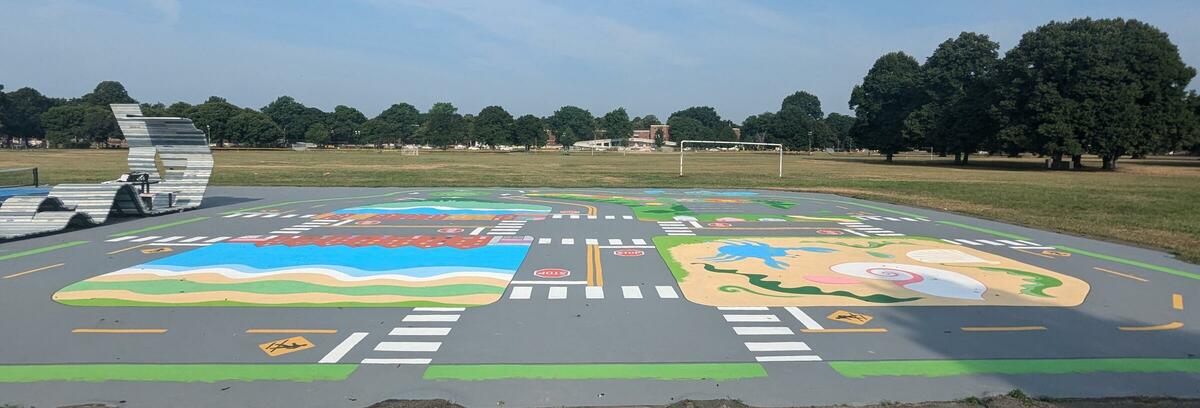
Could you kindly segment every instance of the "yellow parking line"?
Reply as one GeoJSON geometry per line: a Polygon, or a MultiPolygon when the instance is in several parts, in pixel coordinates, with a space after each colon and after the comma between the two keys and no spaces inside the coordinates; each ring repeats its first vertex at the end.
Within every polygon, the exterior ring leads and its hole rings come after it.
{"type": "Polygon", "coordinates": [[[967,332],[995,332],[1018,331],[1043,331],[1048,329],[1043,326],[977,326],[975,327],[961,327],[961,330],[967,332]]]}
{"type": "Polygon", "coordinates": [[[1177,321],[1169,323],[1151,326],[1130,326],[1118,327],[1119,330],[1124,331],[1158,331],[1178,329],[1184,327],[1183,323],[1177,321]]]}
{"type": "Polygon", "coordinates": [[[882,328],[847,328],[845,329],[801,329],[801,332],[806,333],[886,333],[888,329],[882,328]]]}
{"type": "Polygon", "coordinates": [[[1118,276],[1142,282],[1148,282],[1148,280],[1137,276],[1132,275],[1111,270],[1103,268],[1097,267],[1092,268],[1097,270],[1118,276]]]}
{"type": "Polygon", "coordinates": [[[1172,295],[1172,305],[1173,309],[1178,310],[1184,310],[1183,296],[1177,293],[1172,295]]]}
{"type": "Polygon", "coordinates": [[[72,330],[72,333],[87,333],[110,334],[157,334],[166,333],[168,329],[100,329],[78,328],[72,330]]]}
{"type": "Polygon", "coordinates": [[[257,334],[335,334],[339,331],[336,329],[247,329],[244,333],[257,334]]]}
{"type": "Polygon", "coordinates": [[[600,248],[596,246],[592,246],[595,259],[595,286],[603,286],[603,271],[601,259],[601,252],[600,248]]]}
{"type": "Polygon", "coordinates": [[[587,286],[595,286],[594,271],[594,259],[592,255],[594,248],[590,245],[585,246],[586,258],[586,270],[587,286]]]}
{"type": "Polygon", "coordinates": [[[66,263],[57,263],[59,264],[50,265],[12,274],[3,277],[2,279],[8,279],[17,277],[40,271],[62,266],[66,263]]]}

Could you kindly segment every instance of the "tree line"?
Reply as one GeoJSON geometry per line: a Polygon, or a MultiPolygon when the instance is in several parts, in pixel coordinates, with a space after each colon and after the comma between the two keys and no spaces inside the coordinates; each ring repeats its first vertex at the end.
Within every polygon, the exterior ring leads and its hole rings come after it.
{"type": "Polygon", "coordinates": [[[1163,31],[1137,20],[1085,18],[1064,22],[1051,22],[1024,34],[1016,46],[1000,57],[998,44],[982,34],[965,32],[940,44],[922,64],[901,51],[881,56],[852,93],[849,105],[857,114],[850,133],[863,147],[879,151],[890,161],[894,154],[911,149],[931,149],[964,165],[975,152],[1003,153],[1014,156],[1026,152],[1048,157],[1057,168],[1065,165],[1068,158],[1079,168],[1083,153],[1101,157],[1104,169],[1115,169],[1119,158],[1126,155],[1139,156],[1182,150],[1200,151],[1200,99],[1194,91],[1185,91],[1196,70],[1184,64],[1178,50],[1163,31]]]}

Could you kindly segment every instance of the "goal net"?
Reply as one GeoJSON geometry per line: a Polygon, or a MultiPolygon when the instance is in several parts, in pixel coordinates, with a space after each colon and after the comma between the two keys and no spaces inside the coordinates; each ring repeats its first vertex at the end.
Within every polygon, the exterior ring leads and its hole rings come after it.
{"type": "Polygon", "coordinates": [[[0,188],[29,187],[36,187],[40,184],[38,177],[38,169],[35,167],[30,167],[26,168],[8,168],[0,169],[0,188]]]}

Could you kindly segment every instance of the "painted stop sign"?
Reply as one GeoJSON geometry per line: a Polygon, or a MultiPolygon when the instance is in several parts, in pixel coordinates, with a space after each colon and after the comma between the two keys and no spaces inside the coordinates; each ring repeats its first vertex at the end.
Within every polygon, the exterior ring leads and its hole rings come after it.
{"type": "Polygon", "coordinates": [[[460,233],[464,231],[464,229],[462,228],[452,227],[448,227],[446,228],[442,228],[437,230],[437,232],[442,233],[460,233]]]}
{"type": "Polygon", "coordinates": [[[636,257],[644,255],[644,251],[637,249],[618,249],[612,253],[617,256],[628,257],[636,257]]]}
{"type": "Polygon", "coordinates": [[[534,275],[541,278],[562,278],[570,275],[571,271],[559,268],[546,268],[544,269],[540,269],[533,272],[534,275]]]}
{"type": "Polygon", "coordinates": [[[839,230],[825,229],[815,231],[819,234],[824,235],[842,235],[845,233],[839,230]]]}

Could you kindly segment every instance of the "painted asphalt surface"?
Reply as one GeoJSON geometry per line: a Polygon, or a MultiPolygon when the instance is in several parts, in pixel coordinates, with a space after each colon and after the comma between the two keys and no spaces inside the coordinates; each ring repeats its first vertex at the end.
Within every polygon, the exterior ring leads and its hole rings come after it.
{"type": "MultiPolygon", "coordinates": [[[[1147,395],[1200,396],[1200,373],[1193,368],[1144,373],[1085,370],[1061,374],[989,372],[928,378],[919,374],[855,377],[835,364],[850,361],[1066,359],[1154,358],[1193,364],[1200,351],[1200,319],[1183,304],[1200,297],[1200,268],[1158,252],[943,213],[825,195],[758,191],[744,197],[726,192],[589,189],[552,190],[476,189],[470,199],[550,206],[545,218],[522,221],[404,220],[377,224],[313,222],[336,210],[379,203],[444,197],[450,189],[286,188],[213,188],[203,210],[136,220],[0,245],[0,403],[50,405],[125,401],[126,406],[362,406],[389,398],[444,398],[469,406],[523,406],[661,404],[680,399],[736,398],[753,405],[863,404],[884,401],[948,400],[1020,388],[1030,395],[1077,396],[1147,395]],[[468,308],[356,307],[190,307],[68,306],[50,299],[62,288],[96,276],[247,236],[402,235],[529,237],[529,250],[497,302],[468,308]],[[735,311],[693,303],[656,249],[655,237],[731,236],[823,238],[816,229],[841,231],[838,237],[865,235],[878,239],[929,237],[1083,280],[1090,288],[1083,303],[1073,307],[1015,306],[914,306],[890,305],[767,307],[747,305],[735,311]],[[349,365],[354,371],[345,379],[306,381],[106,381],[102,373],[80,381],[33,381],[26,366],[118,364],[258,364],[308,370],[317,362],[349,365]],[[530,368],[562,363],[586,370],[608,363],[687,363],[689,368],[714,363],[765,368],[765,376],[716,380],[670,380],[652,373],[643,379],[591,374],[573,380],[561,372],[542,379],[519,378],[530,368]],[[697,214],[751,212],[772,218],[793,215],[848,218],[841,221],[641,221],[627,205],[545,196],[562,193],[680,200],[697,214]],[[501,379],[432,379],[440,368],[518,363],[501,379]],[[311,347],[273,357],[258,345],[300,335],[311,347]],[[858,326],[826,318],[839,310],[872,316],[868,323],[858,326]],[[795,204],[785,209],[725,199],[779,200],[795,204]],[[571,275],[544,279],[533,272],[542,269],[566,269],[571,275]],[[643,256],[617,256],[621,250],[641,250],[643,256]]],[[[626,371],[652,370],[649,366],[634,366],[626,371]]]]}

